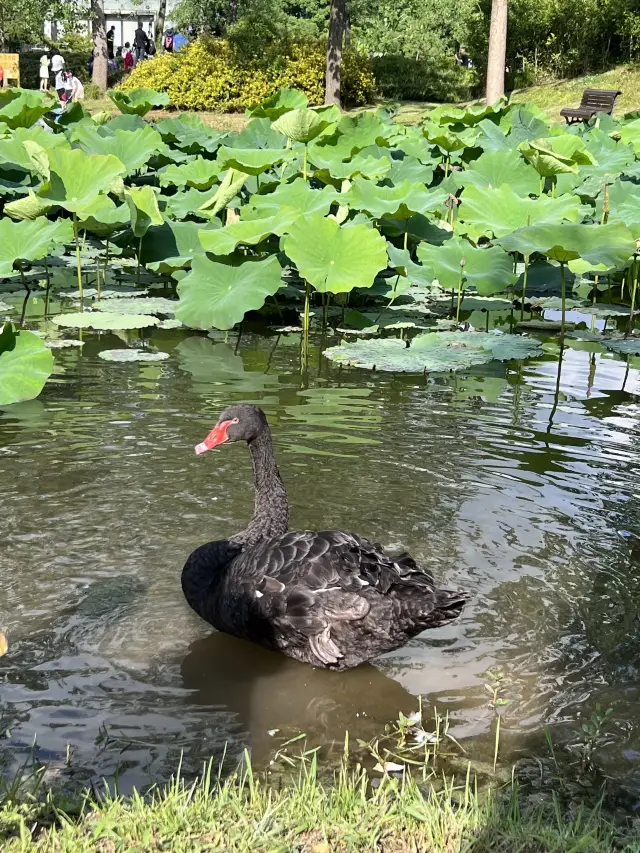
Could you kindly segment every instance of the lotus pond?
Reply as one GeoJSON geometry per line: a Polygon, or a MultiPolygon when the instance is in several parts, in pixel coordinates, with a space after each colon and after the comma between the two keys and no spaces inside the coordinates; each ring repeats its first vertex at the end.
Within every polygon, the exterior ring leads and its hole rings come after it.
{"type": "Polygon", "coordinates": [[[355,743],[380,737],[386,723],[423,706],[424,731],[415,743],[429,746],[436,712],[450,769],[466,773],[466,759],[487,779],[518,764],[533,789],[564,773],[581,792],[606,789],[629,809],[640,801],[639,462],[640,337],[635,329],[640,223],[640,117],[600,118],[597,127],[559,128],[523,106],[434,110],[419,129],[399,126],[384,111],[341,117],[331,109],[309,109],[300,93],[285,91],[254,109],[242,133],[217,134],[189,114],[147,123],[143,116],[163,99],[145,90],[115,96],[121,116],[88,116],[78,104],[56,120],[44,95],[10,90],[0,93],[0,318],[0,468],[3,502],[0,619],[10,650],[0,661],[0,761],[7,777],[23,762],[45,762],[48,777],[85,784],[105,776],[126,789],[168,776],[178,764],[196,773],[203,758],[250,747],[258,762],[277,751],[276,765],[289,765],[305,731],[310,745],[341,756],[345,728],[355,743]],[[392,547],[405,546],[445,583],[465,586],[474,596],[460,621],[368,666],[346,674],[319,672],[213,633],[189,611],[180,594],[179,571],[193,546],[242,527],[252,502],[249,461],[239,447],[198,460],[192,450],[230,400],[258,402],[268,412],[293,509],[292,526],[350,528],[392,547]]]}

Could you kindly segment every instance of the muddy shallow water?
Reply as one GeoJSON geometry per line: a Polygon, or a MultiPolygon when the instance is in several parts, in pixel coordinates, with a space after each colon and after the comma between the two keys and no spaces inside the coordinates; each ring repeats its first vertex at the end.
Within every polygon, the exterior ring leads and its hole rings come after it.
{"type": "Polygon", "coordinates": [[[248,333],[212,339],[191,332],[154,330],[152,342],[172,355],[160,364],[109,365],[96,357],[100,349],[123,346],[114,335],[85,335],[85,349],[56,351],[57,373],[38,400],[0,410],[0,626],[9,638],[9,653],[0,663],[0,758],[7,772],[31,755],[64,771],[118,779],[121,790],[168,777],[180,760],[190,773],[206,758],[249,747],[260,761],[274,745],[273,729],[306,731],[315,743],[341,743],[347,727],[354,737],[373,737],[389,721],[423,703],[449,713],[451,731],[472,757],[486,761],[493,755],[495,715],[487,705],[487,669],[502,674],[501,763],[544,751],[547,726],[559,751],[576,740],[598,705],[615,709],[596,751],[597,766],[640,800],[640,528],[638,475],[640,468],[640,361],[565,349],[559,384],[557,359],[551,356],[522,366],[496,363],[459,375],[398,377],[338,368],[321,359],[315,342],[308,376],[300,375],[298,337],[248,333]],[[296,528],[335,527],[356,531],[392,547],[405,546],[444,583],[466,587],[473,599],[456,625],[426,633],[374,665],[341,674],[318,671],[212,632],[183,602],[179,571],[194,546],[240,529],[252,511],[251,467],[245,447],[233,445],[199,459],[192,452],[229,401],[258,402],[268,414],[296,528]]]}

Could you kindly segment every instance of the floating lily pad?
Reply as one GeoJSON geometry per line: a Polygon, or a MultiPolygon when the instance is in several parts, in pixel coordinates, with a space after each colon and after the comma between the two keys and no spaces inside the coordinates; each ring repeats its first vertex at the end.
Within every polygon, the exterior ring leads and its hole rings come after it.
{"type": "Polygon", "coordinates": [[[598,303],[587,305],[579,309],[581,313],[601,318],[623,316],[628,317],[630,313],[630,309],[627,305],[617,304],[598,303]]]}
{"type": "Polygon", "coordinates": [[[61,338],[59,339],[53,339],[45,340],[46,346],[50,349],[75,348],[80,348],[84,346],[84,341],[76,339],[65,339],[61,338]]]}
{"type": "Polygon", "coordinates": [[[98,353],[99,359],[112,362],[156,362],[165,360],[169,358],[169,353],[159,351],[155,351],[140,349],[115,349],[111,350],[104,350],[98,353]]]}
{"type": "Polygon", "coordinates": [[[456,332],[434,332],[420,335],[413,339],[410,345],[398,339],[380,339],[342,344],[324,351],[324,355],[333,361],[344,365],[395,372],[446,372],[464,369],[496,359],[503,361],[540,356],[543,352],[538,342],[530,338],[513,335],[496,335],[479,332],[460,333],[456,332]]]}
{"type": "Polygon", "coordinates": [[[159,318],[154,316],[139,314],[127,314],[107,312],[87,312],[62,314],[53,317],[52,321],[57,325],[65,327],[84,328],[89,328],[99,331],[110,330],[138,329],[159,324],[159,318]]]}
{"type": "MultiPolygon", "coordinates": [[[[532,320],[521,321],[517,323],[517,328],[527,330],[547,332],[557,332],[562,330],[562,323],[559,321],[555,321],[543,319],[530,319],[532,320]]],[[[574,328],[575,324],[565,322],[564,326],[565,330],[570,330],[574,328]]]]}
{"type": "Polygon", "coordinates": [[[113,313],[128,314],[166,314],[170,315],[174,314],[178,305],[178,300],[172,300],[162,297],[150,297],[148,298],[136,298],[103,301],[102,299],[93,304],[97,310],[113,313]]]}
{"type": "Polygon", "coordinates": [[[163,320],[158,324],[156,328],[161,329],[170,330],[179,328],[183,328],[183,324],[176,319],[172,318],[168,318],[163,320]]]}
{"type": "Polygon", "coordinates": [[[602,341],[608,350],[623,355],[640,355],[640,337],[636,338],[621,339],[607,339],[602,341]]]}

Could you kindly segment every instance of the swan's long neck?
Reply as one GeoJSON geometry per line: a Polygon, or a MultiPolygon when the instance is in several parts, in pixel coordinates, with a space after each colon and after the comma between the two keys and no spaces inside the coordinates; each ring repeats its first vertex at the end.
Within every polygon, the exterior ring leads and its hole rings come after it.
{"type": "Polygon", "coordinates": [[[255,488],[255,504],[253,517],[245,530],[231,537],[229,541],[249,548],[263,540],[282,535],[287,531],[289,519],[289,507],[285,489],[276,464],[269,427],[265,426],[258,435],[248,444],[253,465],[255,488]]]}

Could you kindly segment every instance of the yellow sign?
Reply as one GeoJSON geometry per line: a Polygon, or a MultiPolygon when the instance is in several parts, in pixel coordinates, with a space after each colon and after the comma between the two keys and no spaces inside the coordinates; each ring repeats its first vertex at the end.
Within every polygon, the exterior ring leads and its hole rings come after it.
{"type": "Polygon", "coordinates": [[[20,86],[20,81],[19,54],[0,54],[0,66],[3,72],[3,87],[7,87],[11,83],[20,86]]]}

